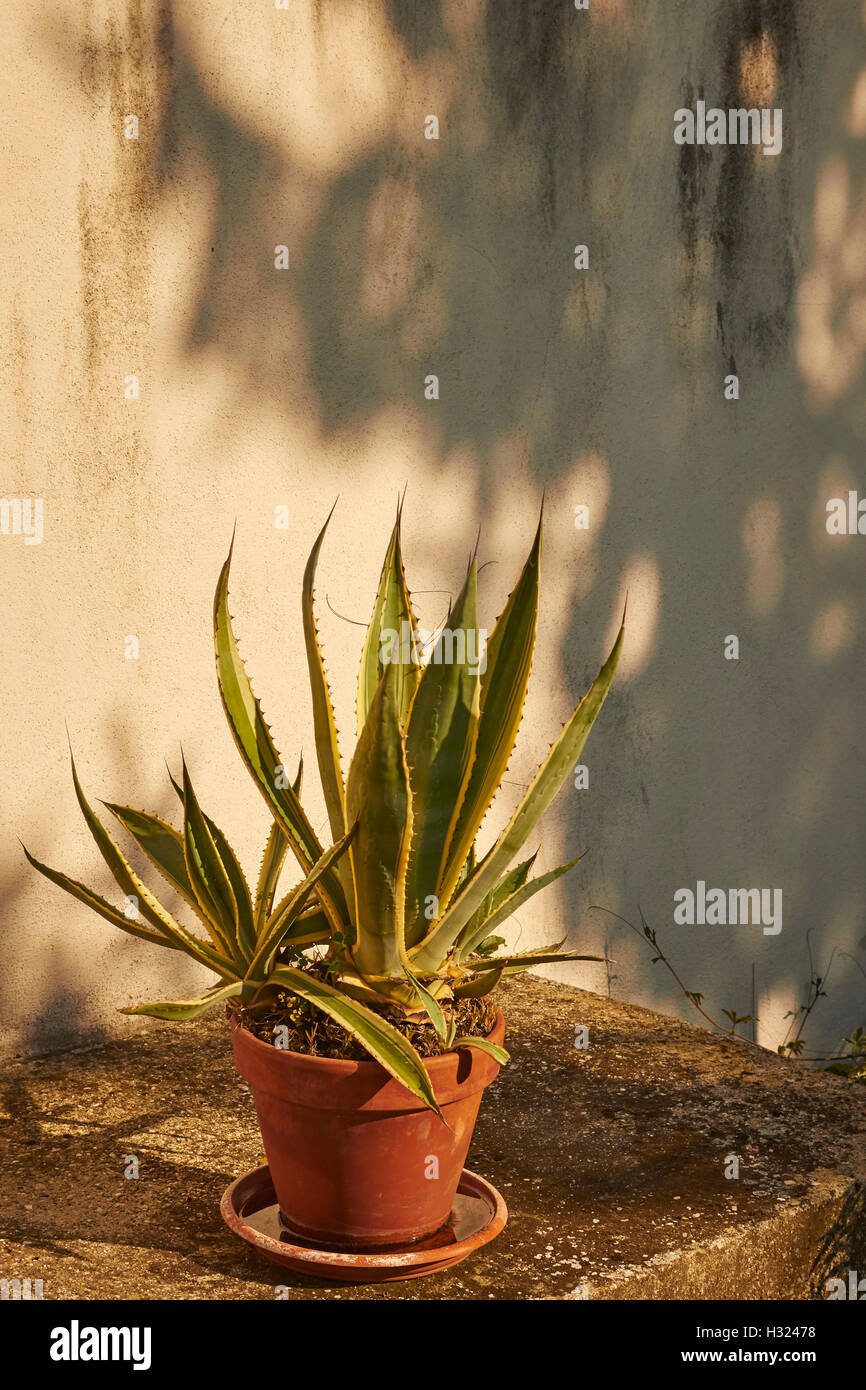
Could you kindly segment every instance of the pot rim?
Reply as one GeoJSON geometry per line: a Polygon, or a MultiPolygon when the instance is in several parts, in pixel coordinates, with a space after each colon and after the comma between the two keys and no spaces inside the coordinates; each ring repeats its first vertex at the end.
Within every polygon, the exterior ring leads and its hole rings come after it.
{"type": "MultiPolygon", "coordinates": [[[[356,1076],[360,1068],[369,1069],[370,1075],[375,1070],[380,1071],[385,1070],[379,1062],[372,1058],[360,1060],[321,1057],[286,1049],[275,1048],[272,1044],[266,1043],[238,1022],[236,1011],[230,1011],[230,1029],[244,1039],[244,1045],[271,1057],[275,1054],[285,1059],[296,1058],[305,1063],[321,1064],[335,1071],[336,1075],[356,1076]]],[[[450,1065],[463,1049],[453,1049],[444,1053],[421,1059],[425,1069],[440,1068],[450,1065]]],[[[504,1033],[504,1015],[499,1006],[492,1026],[485,1038],[489,1040],[502,1028],[504,1033]]]]}

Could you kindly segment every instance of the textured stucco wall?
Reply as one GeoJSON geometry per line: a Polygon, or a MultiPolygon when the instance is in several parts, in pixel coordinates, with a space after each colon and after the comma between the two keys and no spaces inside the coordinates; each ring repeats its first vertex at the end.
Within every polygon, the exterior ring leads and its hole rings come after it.
{"type": "MultiPolygon", "coordinates": [[[[866,28],[856,0],[795,0],[591,0],[587,12],[566,3],[386,0],[222,0],[43,0],[3,8],[3,497],[45,499],[42,544],[0,534],[3,634],[2,1026],[6,1051],[35,1051],[133,1027],[113,1006],[199,983],[194,967],[115,932],[29,871],[18,845],[108,892],[108,879],[79,815],[68,772],[66,719],[87,792],[168,814],[175,810],[163,763],[183,745],[202,799],[255,873],[268,817],[234,750],[215,691],[209,614],[214,583],[237,519],[232,605],[255,684],[288,764],[313,747],[297,603],[304,557],[336,493],[341,497],[321,563],[321,622],[348,751],[360,630],[326,610],[366,622],[398,490],[408,481],[404,547],[423,622],[440,620],[480,523],[486,625],[500,609],[531,535],[542,489],[547,493],[542,617],[534,685],[505,796],[514,798],[596,670],[628,587],[631,624],[620,678],[586,751],[590,789],[565,789],[548,820],[539,864],[585,849],[583,864],[514,928],[524,946],[554,937],[613,950],[614,994],[680,1012],[684,1001],[626,928],[589,907],[599,903],[635,921],[639,903],[688,984],[716,1007],[751,1012],[754,963],[761,1041],[778,1042],[808,980],[807,931],[819,972],[837,949],[827,989],[806,1035],[814,1051],[866,1018],[862,717],[865,538],[826,536],[824,503],[862,482],[866,329],[866,28]],[[697,101],[783,108],[783,152],[675,146],[672,113],[697,101]],[[782,888],[784,930],[673,926],[673,892],[700,879],[713,886],[782,888]],[[740,376],[741,400],[723,399],[725,373],[740,376]],[[423,399],[426,374],[439,375],[440,400],[423,399]],[[573,268],[575,244],[589,246],[589,270],[573,268]],[[275,245],[289,246],[290,269],[274,270],[275,245]],[[723,658],[727,635],[739,635],[740,661],[723,658]],[[590,505],[590,530],[574,529],[577,505],[590,505]],[[139,116],[139,140],[123,139],[126,115],[139,116]],[[440,118],[439,141],[423,138],[428,114],[440,118]],[[135,373],[141,398],[125,400],[124,379],[135,373]],[[274,526],[278,506],[289,507],[289,531],[274,526]]],[[[603,969],[561,967],[564,978],[605,991],[603,969]]],[[[312,819],[325,824],[310,776],[312,819]]]]}

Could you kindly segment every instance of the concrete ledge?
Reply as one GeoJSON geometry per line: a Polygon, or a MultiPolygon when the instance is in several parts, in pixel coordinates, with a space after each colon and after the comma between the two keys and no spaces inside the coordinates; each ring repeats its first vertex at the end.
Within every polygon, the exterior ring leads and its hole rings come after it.
{"type": "Polygon", "coordinates": [[[219,1219],[218,1199],[231,1178],[263,1161],[252,1102],[232,1066],[226,1024],[219,1018],[186,1027],[166,1025],[90,1051],[12,1064],[6,1072],[0,1130],[0,1277],[42,1279],[45,1299],[273,1299],[275,1285],[289,1283],[293,1298],[528,1299],[754,1299],[823,1297],[828,1277],[866,1270],[866,1094],[865,1089],[644,1010],[538,978],[525,977],[501,989],[513,1061],[486,1095],[469,1163],[499,1186],[510,1207],[510,1224],[494,1244],[452,1271],[410,1283],[381,1286],[327,1285],[271,1267],[232,1237],[219,1219]],[[139,1157],[140,1178],[124,1179],[124,1156],[139,1157]],[[589,1028],[589,1050],[574,1048],[575,1024],[589,1028]],[[739,1179],[724,1178],[727,1154],[739,1156],[739,1179]]]}

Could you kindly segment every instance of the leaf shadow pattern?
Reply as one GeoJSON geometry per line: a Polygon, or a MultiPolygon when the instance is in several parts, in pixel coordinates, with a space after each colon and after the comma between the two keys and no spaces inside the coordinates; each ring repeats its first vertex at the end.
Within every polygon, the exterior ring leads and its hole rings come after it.
{"type": "MultiPolygon", "coordinates": [[[[458,34],[451,6],[386,5],[401,74],[451,73],[435,155],[418,105],[413,141],[400,136],[399,96],[420,102],[417,86],[400,85],[382,128],[338,171],[315,178],[202,66],[172,0],[157,0],[149,29],[135,0],[127,21],[155,75],[149,196],[182,202],[196,161],[213,192],[207,254],[177,318],[187,357],[217,351],[230,372],[238,415],[272,405],[291,423],[311,416],[326,444],[353,442],[383,412],[398,408],[421,422],[442,468],[458,453],[475,489],[471,530],[485,517],[505,524],[510,488],[548,493],[568,599],[559,645],[560,675],[570,694],[581,695],[597,666],[585,640],[605,625],[621,585],[648,589],[645,621],[636,603],[630,640],[643,654],[615,691],[593,743],[592,827],[599,846],[559,899],[572,933],[592,900],[627,911],[642,900],[652,921],[669,921],[673,889],[707,875],[729,884],[781,884],[791,905],[782,944],[744,933],[685,941],[684,970],[710,971],[723,1002],[748,1013],[753,963],[771,1024],[797,994],[805,930],[817,923],[819,953],[829,954],[838,914],[866,919],[860,860],[866,828],[856,710],[866,671],[862,642],[822,657],[821,627],[841,604],[855,633],[866,617],[853,546],[829,560],[813,546],[816,462],[836,450],[855,461],[866,438],[862,360],[824,413],[815,410],[794,349],[821,164],[837,145],[845,107],[860,73],[861,22],[852,5],[832,51],[804,0],[706,0],[689,8],[600,0],[592,21],[565,5],[489,6],[458,34]],[[751,93],[785,108],[785,155],[773,160],[754,150],[677,148],[670,137],[674,109],[698,99],[738,105],[751,93]],[[304,199],[309,180],[312,215],[292,251],[292,276],[274,274],[273,245],[285,238],[285,195],[304,199]],[[564,555],[572,507],[585,500],[588,457],[605,484],[591,535],[564,555]],[[724,663],[719,649],[728,632],[739,632],[748,659],[724,663]],[[722,396],[723,377],[735,367],[744,388],[735,407],[722,396]],[[429,371],[440,376],[440,399],[426,412],[422,384],[429,371]],[[575,245],[590,248],[589,270],[575,269],[575,245]]],[[[116,27],[105,38],[85,33],[75,64],[110,89],[117,120],[126,105],[116,27]]],[[[833,1016],[809,1045],[829,1052],[863,1005],[854,967],[834,983],[833,1016]]],[[[634,957],[617,972],[619,992],[670,1006],[634,957]]],[[[571,796],[560,819],[569,846],[583,840],[588,797],[571,796]]],[[[863,138],[843,144],[853,174],[863,169],[863,138]]],[[[331,460],[317,481],[333,488],[331,460]]]]}

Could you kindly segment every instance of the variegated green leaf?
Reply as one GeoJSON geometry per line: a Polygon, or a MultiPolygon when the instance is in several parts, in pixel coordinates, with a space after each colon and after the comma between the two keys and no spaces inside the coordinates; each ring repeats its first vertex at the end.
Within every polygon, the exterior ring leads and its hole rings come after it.
{"type": "Polygon", "coordinates": [[[50,868],[30,854],[26,847],[21,845],[30,864],[51,881],[82,903],[91,908],[109,922],[132,935],[170,949],[186,951],[186,947],[177,939],[170,938],[159,932],[151,930],[129,919],[120,911],[95,892],[78,881],[50,868]]]}
{"type": "Polygon", "coordinates": [[[246,975],[247,979],[253,980],[263,978],[268,971],[273,957],[296,918],[305,906],[314,890],[331,867],[347,849],[358,827],[353,826],[350,832],[342,837],[338,842],[322,855],[305,880],[293,890],[281,911],[271,918],[257,945],[246,975]]]}
{"type": "MultiPolygon", "coordinates": [[[[316,568],[320,549],[333,509],[315,541],[304,572],[302,595],[303,626],[311,689],[317,759],[333,842],[340,840],[346,831],[345,810],[345,792],[340,757],[337,728],[314,615],[313,598],[316,568]]],[[[340,878],[347,896],[351,893],[350,867],[348,859],[341,864],[340,878]]]]}
{"type": "Polygon", "coordinates": [[[406,755],[410,773],[413,813],[413,833],[406,880],[406,939],[408,948],[422,939],[430,926],[430,905],[436,918],[445,902],[440,898],[442,877],[448,857],[449,847],[471,768],[478,728],[479,688],[477,605],[477,567],[473,556],[464,587],[458,597],[446,629],[439,635],[412,704],[406,735],[406,755]]]}
{"type": "Polygon", "coordinates": [[[454,987],[454,994],[457,999],[472,997],[482,997],[492,992],[499,983],[503,973],[504,967],[488,971],[471,978],[463,980],[454,987]]]}
{"type": "Polygon", "coordinates": [[[300,950],[313,945],[329,943],[332,939],[330,926],[321,910],[317,909],[308,916],[303,914],[294,920],[282,936],[279,949],[292,948],[300,950]]]}
{"type": "Polygon", "coordinates": [[[447,1043],[449,1034],[449,1030],[441,1007],[438,1001],[416,976],[407,970],[407,977],[421,1000],[426,1011],[439,1037],[447,1043]]]}
{"type": "Polygon", "coordinates": [[[506,896],[476,928],[469,936],[460,935],[458,959],[462,960],[473,952],[481,942],[537,893],[573,868],[579,862],[579,858],[526,882],[514,892],[506,896]]]}
{"type": "Polygon", "coordinates": [[[460,871],[459,882],[462,885],[475,871],[477,864],[475,845],[473,841],[466,859],[465,859],[460,871]]]}
{"type": "Polygon", "coordinates": [[[534,542],[517,584],[493,630],[487,645],[485,669],[481,677],[479,726],[470,780],[460,807],[458,823],[450,845],[440,893],[443,910],[449,902],[458,882],[462,866],[507,768],[519,729],[531,669],[536,633],[542,529],[540,519],[534,542]]]}
{"type": "MultiPolygon", "coordinates": [[[[200,813],[209,832],[232,891],[233,901],[237,909],[237,927],[235,937],[244,960],[249,958],[255,945],[252,900],[246,878],[233,850],[223,833],[210,816],[199,807],[200,813]]],[[[184,789],[175,781],[169,769],[170,779],[182,805],[184,805],[184,789]]],[[[216,922],[203,916],[206,923],[219,930],[221,924],[219,918],[216,922]]],[[[201,902],[195,897],[192,906],[202,915],[201,902]]],[[[187,864],[183,837],[179,837],[181,848],[184,852],[184,864],[187,864]]]]}
{"type": "Polygon", "coordinates": [[[230,998],[240,996],[244,985],[239,981],[235,981],[210,989],[202,996],[187,1000],[167,1000],[123,1008],[119,1012],[132,1015],[147,1015],[171,1021],[188,1021],[196,1018],[209,1009],[230,998]]]}
{"type": "Polygon", "coordinates": [[[501,1066],[507,1064],[510,1060],[510,1054],[501,1046],[493,1043],[486,1038],[476,1037],[457,1037],[453,1045],[455,1050],[464,1047],[472,1047],[484,1052],[491,1057],[501,1066]]]}
{"type": "Polygon", "coordinates": [[[141,915],[160,933],[173,939],[188,953],[221,971],[225,968],[228,959],[219,951],[213,951],[202,942],[190,935],[186,930],[161,904],[133,870],[112,838],[88,803],[78,778],[74,758],[71,759],[74,785],[77,799],[88,826],[100,852],[122,892],[129,898],[134,898],[141,915]]]}
{"type": "Polygon", "coordinates": [[[490,935],[484,937],[479,943],[476,948],[476,954],[483,956],[492,956],[500,946],[504,946],[507,943],[504,937],[497,935],[490,935]]]}
{"type": "Polygon", "coordinates": [[[371,1004],[398,1006],[410,1012],[419,1010],[421,1006],[417,993],[407,979],[380,980],[374,985],[363,978],[357,972],[342,966],[333,976],[333,983],[340,991],[355,999],[371,1004]]]}
{"type": "Polygon", "coordinates": [[[538,853],[537,850],[533,855],[512,868],[500,879],[486,895],[479,908],[475,911],[458,938],[458,961],[466,952],[466,943],[472,939],[478,942],[491,933],[487,929],[482,936],[479,932],[491,915],[509,897],[525,884],[538,853]]]}
{"type": "MultiPolygon", "coordinates": [[[[271,914],[276,890],[289,847],[289,842],[279,823],[274,821],[271,826],[258,877],[254,905],[254,926],[257,939],[271,914]]],[[[301,757],[297,774],[293,788],[296,796],[300,796],[303,774],[303,757],[301,757]]]]}
{"type": "Polygon", "coordinates": [[[372,616],[365,639],[361,662],[357,708],[357,729],[360,736],[383,672],[381,641],[383,633],[394,634],[389,641],[389,656],[396,667],[395,696],[401,723],[404,727],[421,674],[422,655],[415,647],[416,621],[404,572],[400,542],[401,508],[397,518],[383,566],[372,616]]]}
{"type": "Polygon", "coordinates": [[[347,817],[359,827],[351,849],[356,899],[356,934],[351,956],[362,976],[402,976],[406,957],[404,939],[404,887],[412,824],[408,768],[396,700],[396,666],[387,666],[369,711],[352,759],[347,782],[347,817]]]}
{"type": "MultiPolygon", "coordinates": [[[[331,930],[326,917],[318,903],[316,898],[297,915],[296,922],[300,929],[313,931],[317,933],[323,932],[326,937],[330,936],[331,930]]],[[[278,917],[283,916],[296,888],[291,888],[274,908],[269,916],[266,926],[272,924],[278,917]]]]}
{"type": "Polygon", "coordinates": [[[419,971],[437,970],[488,891],[520,850],[574,766],[610,687],[622,647],[624,628],[621,627],[613,648],[598,676],[556,741],[505,829],[470,879],[422,943],[412,953],[413,968],[419,971]]]}
{"type": "MultiPolygon", "coordinates": [[[[287,836],[292,849],[306,874],[321,856],[323,849],[286,777],[284,768],[254,693],[238,650],[228,610],[228,580],[231,558],[231,550],[219,577],[214,600],[214,638],[218,679],[221,696],[230,727],[243,758],[272,813],[287,836]]],[[[335,929],[345,931],[349,929],[344,895],[338,881],[334,878],[320,884],[319,895],[324,909],[335,929]]]]}
{"type": "Polygon", "coordinates": [[[232,887],[221,859],[194,792],[184,760],[182,773],[184,800],[184,851],[188,876],[202,911],[210,922],[216,939],[226,954],[242,969],[246,958],[239,944],[237,927],[238,911],[232,887]]]}
{"type": "Polygon", "coordinates": [[[392,1076],[432,1110],[441,1115],[430,1080],[421,1058],[405,1037],[383,1018],[358,1001],[351,999],[309,973],[287,966],[277,966],[271,974],[270,981],[286,988],[341,1023],[392,1076]]]}
{"type": "Polygon", "coordinates": [[[201,916],[201,910],[188,877],[183,848],[183,837],[173,826],[156,815],[128,807],[124,807],[113,803],[102,802],[118,820],[165,879],[197,914],[201,916]]]}
{"type": "Polygon", "coordinates": [[[244,957],[249,958],[255,948],[256,939],[253,921],[252,899],[245,875],[233,850],[223,833],[207,814],[203,813],[205,821],[229,882],[237,909],[237,942],[244,957]]]}
{"type": "Polygon", "coordinates": [[[288,840],[277,821],[274,821],[271,826],[258,877],[254,906],[254,921],[257,938],[272,910],[275,892],[288,850],[288,840]]]}

